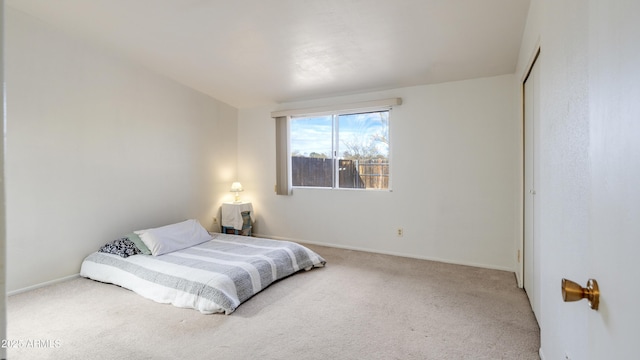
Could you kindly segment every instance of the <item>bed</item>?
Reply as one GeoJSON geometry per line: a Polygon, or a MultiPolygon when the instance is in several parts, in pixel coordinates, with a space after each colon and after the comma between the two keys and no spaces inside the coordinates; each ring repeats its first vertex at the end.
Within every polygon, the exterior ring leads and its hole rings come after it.
{"type": "Polygon", "coordinates": [[[326,262],[321,256],[304,246],[291,242],[244,236],[206,232],[194,219],[160,228],[137,231],[107,244],[98,251],[87,256],[82,263],[80,275],[97,281],[114,284],[133,291],[144,297],[160,303],[169,303],[178,307],[195,309],[205,314],[218,313],[231,314],[241,304],[274,282],[298,272],[324,266],[326,262]]]}

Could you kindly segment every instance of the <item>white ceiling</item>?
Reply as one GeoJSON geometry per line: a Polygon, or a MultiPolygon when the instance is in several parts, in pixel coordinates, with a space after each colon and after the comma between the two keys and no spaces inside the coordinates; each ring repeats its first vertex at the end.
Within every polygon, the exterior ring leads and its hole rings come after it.
{"type": "Polygon", "coordinates": [[[8,0],[7,4],[101,47],[107,48],[195,89],[237,107],[247,107],[266,103],[290,101],[514,73],[530,0],[55,0],[8,0]]]}

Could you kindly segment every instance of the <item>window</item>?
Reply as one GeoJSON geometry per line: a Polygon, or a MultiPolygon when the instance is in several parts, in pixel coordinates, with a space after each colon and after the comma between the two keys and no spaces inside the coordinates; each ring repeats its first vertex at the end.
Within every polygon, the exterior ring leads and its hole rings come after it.
{"type": "Polygon", "coordinates": [[[274,189],[277,195],[292,195],[292,186],[304,187],[375,189],[390,189],[389,110],[394,106],[402,104],[402,98],[389,98],[348,104],[332,105],[306,109],[294,109],[273,111],[270,116],[275,119],[276,151],[276,183],[274,189]],[[292,183],[295,171],[296,184],[292,183]],[[294,172],[292,164],[296,162],[294,172]]]}
{"type": "Polygon", "coordinates": [[[310,187],[362,189],[389,189],[389,109],[376,111],[345,113],[337,113],[319,116],[291,116],[289,127],[289,138],[291,181],[292,187],[310,187]]]}

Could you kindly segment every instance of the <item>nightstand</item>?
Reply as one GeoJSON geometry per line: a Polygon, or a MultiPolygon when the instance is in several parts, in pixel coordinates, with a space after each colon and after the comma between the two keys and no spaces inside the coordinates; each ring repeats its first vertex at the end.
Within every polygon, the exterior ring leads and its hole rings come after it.
{"type": "Polygon", "coordinates": [[[222,233],[229,233],[231,232],[236,235],[246,235],[251,236],[252,230],[252,224],[254,221],[253,207],[251,202],[242,202],[238,203],[232,202],[222,203],[221,218],[222,233]]]}

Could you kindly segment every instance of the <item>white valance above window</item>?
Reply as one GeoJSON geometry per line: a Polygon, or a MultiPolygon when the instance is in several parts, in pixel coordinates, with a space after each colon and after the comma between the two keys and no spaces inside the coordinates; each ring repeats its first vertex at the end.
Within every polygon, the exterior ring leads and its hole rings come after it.
{"type": "Polygon", "coordinates": [[[388,108],[402,104],[402,98],[389,98],[391,99],[386,99],[366,101],[346,104],[341,104],[318,107],[298,109],[294,109],[275,111],[271,113],[271,117],[274,118],[290,116],[329,114],[340,113],[373,111],[388,108]]]}

